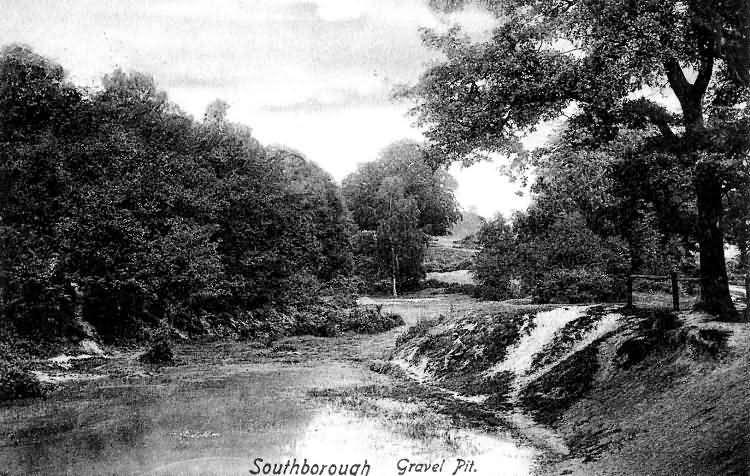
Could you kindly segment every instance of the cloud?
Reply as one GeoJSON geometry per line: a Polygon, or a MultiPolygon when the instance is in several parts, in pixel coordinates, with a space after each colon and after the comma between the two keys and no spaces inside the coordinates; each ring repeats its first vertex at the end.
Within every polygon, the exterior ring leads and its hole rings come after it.
{"type": "Polygon", "coordinates": [[[180,72],[167,75],[166,80],[163,80],[160,86],[167,89],[174,88],[220,89],[235,86],[241,83],[241,78],[222,76],[211,76],[191,75],[183,72],[180,72]]]}
{"type": "Polygon", "coordinates": [[[350,89],[348,90],[341,90],[327,91],[322,97],[311,97],[304,100],[290,103],[265,105],[261,109],[267,112],[286,113],[310,113],[367,107],[386,105],[390,101],[387,92],[364,94],[356,90],[350,89]]]}
{"type": "MultiPolygon", "coordinates": [[[[229,119],[252,126],[260,141],[282,143],[297,148],[339,178],[354,170],[356,163],[372,159],[390,142],[406,137],[419,139],[420,131],[410,127],[413,119],[405,116],[408,106],[389,102],[393,84],[412,83],[438,54],[422,46],[419,27],[445,30],[449,25],[460,24],[475,37],[485,34],[496,22],[492,15],[475,7],[445,15],[436,13],[423,0],[146,0],[0,0],[0,44],[22,42],[65,66],[75,81],[93,87],[102,76],[116,67],[149,73],[181,108],[196,117],[201,117],[207,104],[217,97],[230,103],[229,119]]],[[[476,190],[480,200],[479,188],[469,186],[464,190],[476,190]]],[[[467,180],[480,180],[470,173],[467,180]]],[[[484,190],[484,196],[492,196],[492,191],[484,190]]]]}

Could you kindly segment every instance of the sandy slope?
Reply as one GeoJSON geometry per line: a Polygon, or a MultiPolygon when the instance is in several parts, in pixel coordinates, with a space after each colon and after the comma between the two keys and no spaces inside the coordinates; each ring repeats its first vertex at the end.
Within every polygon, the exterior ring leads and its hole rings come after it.
{"type": "MultiPolygon", "coordinates": [[[[501,392],[515,404],[510,412],[535,415],[564,441],[566,448],[540,474],[691,476],[706,475],[750,475],[750,324],[712,322],[706,314],[682,313],[677,328],[656,329],[645,316],[622,316],[603,309],[589,326],[578,310],[537,312],[535,319],[524,321],[511,306],[497,313],[454,314],[427,333],[404,344],[397,354],[397,361],[406,366],[424,382],[433,382],[468,393],[478,388],[489,388],[488,404],[492,404],[494,392],[501,392]],[[633,364],[624,365],[620,349],[628,341],[641,339],[650,336],[644,352],[633,364]],[[487,386],[491,372],[514,375],[509,385],[487,386]],[[497,338],[507,342],[505,351],[492,347],[497,338]],[[533,371],[533,361],[548,362],[533,371]],[[728,337],[722,345],[721,332],[728,337]],[[493,360],[488,351],[499,356],[493,360]]],[[[494,398],[500,412],[509,412],[505,399],[494,398]]],[[[528,428],[538,433],[539,427],[529,423],[528,428]]]]}

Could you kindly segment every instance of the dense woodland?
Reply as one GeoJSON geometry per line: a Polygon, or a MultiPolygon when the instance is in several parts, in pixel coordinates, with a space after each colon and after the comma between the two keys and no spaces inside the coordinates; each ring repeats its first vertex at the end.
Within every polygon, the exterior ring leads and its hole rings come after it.
{"type": "Polygon", "coordinates": [[[419,258],[428,233],[444,233],[455,218],[456,205],[450,188],[441,188],[447,175],[417,165],[423,158],[417,144],[400,144],[385,152],[385,162],[364,166],[362,173],[379,175],[375,190],[349,191],[354,213],[349,211],[338,185],[319,167],[294,151],[260,145],[248,127],[226,121],[228,104],[218,100],[208,106],[200,122],[184,114],[146,74],[116,71],[104,77],[98,90],[83,90],[67,81],[62,67],[22,46],[12,45],[0,51],[0,176],[2,180],[0,239],[2,284],[0,291],[3,332],[33,339],[64,337],[75,331],[74,320],[82,318],[92,324],[106,341],[147,337],[148,330],[166,326],[195,334],[226,327],[249,337],[279,333],[326,333],[346,315],[355,291],[369,289],[385,279],[413,285],[422,275],[419,258]],[[377,222],[363,218],[370,207],[360,201],[373,198],[377,222]],[[371,248],[362,242],[369,231],[375,237],[371,248]],[[400,172],[413,171],[406,184],[400,172]],[[399,156],[399,148],[408,148],[408,157],[399,156]],[[420,211],[428,197],[434,203],[420,211]]]}
{"type": "MultiPolygon", "coordinates": [[[[444,61],[430,65],[418,82],[399,94],[414,101],[414,112],[428,139],[425,145],[404,141],[390,145],[375,162],[363,164],[339,186],[327,173],[296,151],[259,144],[249,127],[227,121],[228,104],[216,100],[197,121],[180,110],[146,73],[116,71],[104,77],[99,88],[85,90],[67,81],[63,67],[17,44],[0,51],[0,302],[4,332],[36,339],[67,336],[82,317],[107,340],[144,337],[148,330],[166,326],[194,334],[225,327],[249,336],[296,332],[322,332],[347,313],[357,292],[399,292],[418,288],[425,275],[423,263],[430,236],[447,234],[460,216],[453,193],[457,183],[443,168],[458,160],[467,164],[503,153],[513,160],[508,172],[522,180],[532,180],[533,205],[526,211],[489,222],[473,240],[480,249],[474,264],[479,294],[493,299],[531,295],[538,301],[608,301],[622,299],[627,273],[665,273],[672,270],[701,277],[701,306],[724,319],[737,317],[729,293],[723,245],[736,244],[741,258],[731,271],[740,276],[748,266],[748,175],[750,27],[745,2],[558,2],[483,2],[504,20],[489,39],[476,43],[456,28],[444,34],[424,31],[425,44],[443,53],[444,61]],[[560,116],[565,119],[548,145],[529,153],[521,147],[521,136],[560,116]],[[682,109],[678,113],[652,97],[672,93],[682,109]]],[[[437,10],[460,8],[464,2],[432,2],[437,10]]]]}

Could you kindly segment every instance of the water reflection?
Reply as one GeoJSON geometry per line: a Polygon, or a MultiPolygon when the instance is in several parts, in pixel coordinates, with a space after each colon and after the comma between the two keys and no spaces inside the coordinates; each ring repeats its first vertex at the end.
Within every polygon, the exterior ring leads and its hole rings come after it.
{"type": "Polygon", "coordinates": [[[360,462],[366,460],[372,465],[372,476],[399,474],[399,469],[407,469],[413,463],[412,472],[437,463],[444,474],[453,474],[457,466],[462,466],[456,474],[467,472],[477,475],[525,476],[531,474],[536,456],[535,450],[520,445],[510,439],[505,439],[486,433],[455,429],[446,430],[442,437],[425,441],[403,437],[371,419],[365,419],[350,413],[329,409],[314,418],[295,448],[295,455],[307,455],[319,462],[360,462]],[[463,467],[459,460],[464,460],[463,467]]]}
{"type": "Polygon", "coordinates": [[[448,438],[425,440],[407,438],[391,431],[373,419],[364,418],[350,412],[326,408],[313,417],[308,426],[298,438],[273,453],[253,454],[249,447],[247,457],[201,458],[170,464],[144,474],[155,475],[221,475],[274,474],[274,470],[292,474],[295,462],[300,469],[306,464],[312,474],[337,474],[342,471],[373,476],[387,476],[400,474],[419,474],[430,465],[437,465],[438,474],[457,474],[524,476],[531,474],[536,456],[535,450],[520,445],[510,439],[503,439],[486,433],[461,430],[447,430],[448,438]],[[369,465],[369,473],[364,473],[369,465]]]}

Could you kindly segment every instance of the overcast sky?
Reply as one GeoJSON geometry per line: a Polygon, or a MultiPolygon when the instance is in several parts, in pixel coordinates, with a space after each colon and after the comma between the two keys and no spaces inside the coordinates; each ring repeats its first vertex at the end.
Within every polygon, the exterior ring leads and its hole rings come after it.
{"type": "MultiPolygon", "coordinates": [[[[435,54],[422,46],[418,29],[422,27],[444,28],[457,22],[478,38],[490,31],[495,19],[476,8],[448,16],[436,14],[426,7],[426,0],[212,0],[0,0],[0,43],[22,42],[62,64],[76,84],[98,86],[100,77],[117,67],[149,73],[181,108],[199,119],[209,102],[219,97],[230,103],[229,119],[251,125],[255,136],[265,144],[279,143],[295,148],[325,168],[339,181],[359,163],[371,160],[389,143],[402,138],[422,138],[406,113],[410,105],[389,100],[394,85],[414,82],[435,54]]],[[[485,163],[467,169],[451,168],[459,180],[458,199],[466,209],[474,207],[485,217],[526,207],[529,198],[516,196],[517,188],[497,173],[497,164],[485,163]]]]}

